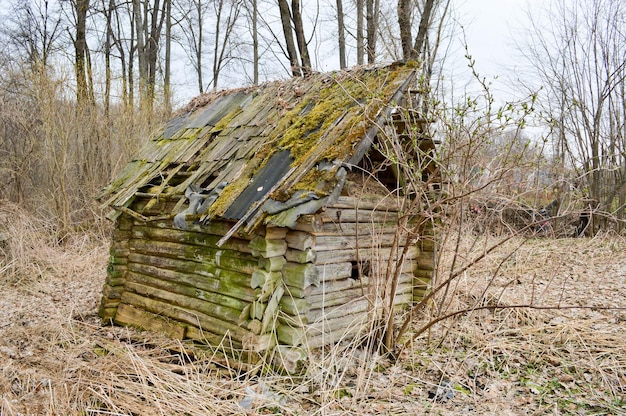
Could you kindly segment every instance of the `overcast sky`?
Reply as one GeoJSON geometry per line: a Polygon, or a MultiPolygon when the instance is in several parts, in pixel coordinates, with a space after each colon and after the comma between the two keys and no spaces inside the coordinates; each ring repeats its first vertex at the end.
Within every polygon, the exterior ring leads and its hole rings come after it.
{"type": "Polygon", "coordinates": [[[459,23],[463,26],[470,52],[476,63],[476,68],[482,77],[492,81],[496,93],[506,95],[508,99],[521,98],[522,93],[515,93],[514,79],[520,75],[521,62],[520,53],[517,49],[516,42],[523,44],[524,28],[527,21],[527,8],[529,3],[541,4],[542,0],[462,0],[457,5],[457,12],[459,23]]]}

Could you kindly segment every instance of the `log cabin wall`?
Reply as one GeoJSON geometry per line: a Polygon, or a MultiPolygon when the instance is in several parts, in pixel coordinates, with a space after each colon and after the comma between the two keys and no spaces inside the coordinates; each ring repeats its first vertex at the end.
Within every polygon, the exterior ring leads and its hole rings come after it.
{"type": "MultiPolygon", "coordinates": [[[[382,203],[344,196],[333,205],[315,214],[302,216],[294,228],[263,227],[252,235],[237,234],[219,248],[216,242],[232,228],[232,222],[216,221],[204,226],[190,224],[186,230],[174,229],[171,219],[147,221],[123,215],[119,217],[113,239],[110,261],[100,312],[103,317],[118,323],[166,333],[175,338],[189,338],[217,346],[225,340],[235,348],[260,353],[278,344],[297,349],[313,348],[352,337],[369,328],[390,285],[386,277],[388,267],[401,269],[394,304],[399,308],[410,303],[427,288],[429,278],[419,259],[430,261],[426,240],[420,245],[398,233],[398,207],[389,203],[381,210],[382,203]],[[401,243],[394,247],[394,240],[399,237],[401,243]],[[399,255],[408,243],[405,256],[399,255]]],[[[149,206],[151,214],[157,213],[174,202],[165,199],[149,206]]],[[[146,205],[150,198],[146,196],[135,200],[135,209],[146,205]]]]}

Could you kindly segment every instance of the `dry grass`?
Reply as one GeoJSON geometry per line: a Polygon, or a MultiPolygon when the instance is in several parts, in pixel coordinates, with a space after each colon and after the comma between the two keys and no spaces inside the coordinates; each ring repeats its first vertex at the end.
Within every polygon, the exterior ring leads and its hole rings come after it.
{"type": "MultiPolygon", "coordinates": [[[[59,244],[50,229],[10,206],[0,207],[0,233],[6,234],[0,250],[0,360],[0,415],[184,415],[231,414],[336,415],[490,414],[494,415],[549,414],[626,414],[626,310],[604,307],[623,307],[626,296],[626,242],[618,237],[569,240],[532,239],[517,249],[522,240],[512,240],[458,278],[441,306],[443,311],[498,303],[508,305],[524,303],[539,306],[594,306],[581,309],[480,309],[440,323],[414,341],[396,363],[367,353],[352,344],[336,345],[314,353],[307,374],[293,378],[259,366],[241,372],[233,363],[212,357],[214,351],[172,341],[160,336],[127,328],[101,326],[95,314],[104,278],[109,241],[96,235],[75,235],[59,244]]],[[[485,246],[466,239],[458,252],[468,260],[485,246]]],[[[444,275],[451,259],[445,255],[441,271],[444,275]]]]}

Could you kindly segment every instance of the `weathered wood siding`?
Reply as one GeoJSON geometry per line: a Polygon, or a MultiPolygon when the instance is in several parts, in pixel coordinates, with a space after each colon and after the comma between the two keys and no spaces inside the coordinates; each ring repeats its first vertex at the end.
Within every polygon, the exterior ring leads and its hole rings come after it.
{"type": "MultiPolygon", "coordinates": [[[[253,235],[237,234],[219,248],[217,242],[234,224],[217,220],[203,227],[189,221],[187,230],[174,229],[171,219],[145,221],[123,215],[119,217],[113,239],[109,268],[100,309],[101,316],[119,323],[167,333],[173,337],[195,339],[215,345],[225,341],[232,347],[259,352],[280,344],[292,346],[316,347],[350,337],[365,329],[391,287],[387,274],[387,269],[400,271],[395,298],[396,307],[401,307],[423,296],[429,285],[434,263],[431,257],[435,247],[426,240],[406,241],[406,236],[398,233],[398,207],[363,201],[342,196],[337,204],[316,214],[302,217],[294,229],[264,227],[253,235]],[[410,245],[402,257],[404,245],[410,245]]],[[[172,204],[169,200],[146,205],[146,199],[138,198],[135,207],[147,207],[143,212],[159,211],[159,204],[172,204]]]]}
{"type": "Polygon", "coordinates": [[[315,215],[306,216],[300,219],[296,227],[287,234],[286,270],[290,271],[286,276],[287,293],[281,300],[281,314],[277,330],[279,343],[294,346],[316,347],[356,335],[359,331],[368,330],[367,324],[371,322],[376,309],[380,310],[381,300],[391,289],[386,270],[400,269],[395,301],[397,308],[410,303],[415,298],[414,287],[420,254],[419,246],[411,241],[406,242],[406,235],[398,232],[399,208],[393,204],[373,201],[369,202],[349,197],[341,197],[336,204],[315,215]],[[307,271],[311,277],[294,282],[292,270],[307,271]],[[359,275],[357,267],[365,267],[369,270],[359,275]],[[408,243],[409,247],[403,257],[401,253],[408,243]],[[396,238],[400,239],[399,244],[393,245],[396,238]]]}

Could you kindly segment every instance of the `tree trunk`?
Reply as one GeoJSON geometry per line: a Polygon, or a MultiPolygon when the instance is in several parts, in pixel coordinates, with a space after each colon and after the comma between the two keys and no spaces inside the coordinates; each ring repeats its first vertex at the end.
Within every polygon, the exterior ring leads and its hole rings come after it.
{"type": "Polygon", "coordinates": [[[259,81],[259,52],[258,29],[258,15],[257,0],[252,0],[252,34],[253,40],[253,81],[254,85],[258,85],[259,81]]]}
{"type": "Polygon", "coordinates": [[[171,0],[165,0],[165,26],[166,24],[165,33],[165,64],[164,75],[164,103],[167,116],[169,117],[172,111],[171,86],[171,31],[172,27],[171,10],[172,7],[171,0]]]}
{"type": "Polygon", "coordinates": [[[346,61],[346,54],[345,31],[344,18],[343,9],[343,5],[342,0],[336,0],[337,10],[338,34],[338,47],[340,68],[344,70],[347,66],[346,61]]]}
{"type": "Polygon", "coordinates": [[[74,7],[76,15],[76,30],[74,42],[75,54],[75,71],[77,88],[76,93],[77,101],[79,106],[93,104],[90,99],[88,76],[88,70],[86,32],[86,19],[89,6],[89,0],[76,0],[74,7]]]}
{"type": "Polygon", "coordinates": [[[298,76],[302,75],[301,70],[299,67],[297,52],[293,36],[293,33],[291,23],[291,13],[287,0],[278,0],[281,20],[286,47],[287,55],[293,76],[298,76]]]}
{"type": "Polygon", "coordinates": [[[397,12],[402,50],[402,57],[404,61],[409,60],[411,55],[411,47],[412,37],[411,30],[412,10],[410,5],[411,1],[409,0],[398,0],[397,12]]]}
{"type": "Polygon", "coordinates": [[[304,32],[304,27],[301,12],[300,0],[292,0],[292,15],[298,48],[300,53],[301,61],[302,74],[305,75],[311,72],[312,65],[304,32]]]}
{"type": "Polygon", "coordinates": [[[437,0],[425,0],[424,6],[421,17],[417,36],[416,37],[415,42],[409,56],[410,59],[423,59],[425,54],[423,52],[425,48],[427,39],[428,31],[432,14],[435,4],[437,0]]]}
{"type": "Polygon", "coordinates": [[[378,17],[379,9],[380,5],[379,0],[368,0],[366,1],[367,41],[367,53],[368,63],[372,65],[375,61],[376,55],[376,43],[378,27],[378,17]]]}
{"type": "Polygon", "coordinates": [[[363,0],[356,0],[356,18],[357,24],[356,33],[357,61],[357,65],[363,65],[364,61],[364,49],[365,51],[364,42],[363,32],[364,20],[364,7],[363,0]]]}

